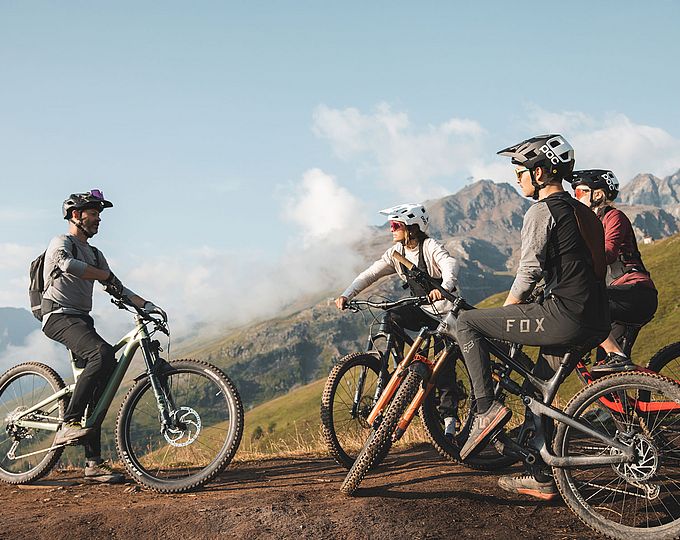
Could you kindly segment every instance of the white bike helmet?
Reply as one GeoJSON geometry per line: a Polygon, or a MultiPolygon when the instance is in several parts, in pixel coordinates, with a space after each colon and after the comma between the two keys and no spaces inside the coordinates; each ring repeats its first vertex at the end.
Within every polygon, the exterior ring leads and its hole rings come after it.
{"type": "Polygon", "coordinates": [[[379,211],[379,213],[387,216],[388,220],[393,221],[401,222],[408,226],[409,225],[418,225],[421,231],[426,232],[429,222],[429,215],[422,204],[406,203],[379,211]]]}

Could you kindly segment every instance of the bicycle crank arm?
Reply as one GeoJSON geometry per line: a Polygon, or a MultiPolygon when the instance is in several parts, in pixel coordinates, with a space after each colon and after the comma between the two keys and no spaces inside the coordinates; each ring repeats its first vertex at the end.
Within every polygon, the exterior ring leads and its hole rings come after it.
{"type": "Polygon", "coordinates": [[[492,440],[492,441],[497,452],[502,455],[520,459],[530,465],[535,463],[537,457],[533,453],[515,442],[502,431],[492,440]]]}

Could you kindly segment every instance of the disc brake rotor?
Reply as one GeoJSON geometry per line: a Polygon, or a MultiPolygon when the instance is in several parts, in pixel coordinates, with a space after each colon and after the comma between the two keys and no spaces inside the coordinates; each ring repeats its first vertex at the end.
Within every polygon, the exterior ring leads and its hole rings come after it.
{"type": "MultiPolygon", "coordinates": [[[[634,484],[648,480],[654,476],[658,469],[659,465],[659,457],[657,447],[646,436],[639,434],[634,437],[633,442],[636,458],[634,462],[617,464],[612,466],[619,476],[628,482],[634,484]]],[[[611,455],[621,455],[620,451],[612,447],[610,450],[611,455]]]]}
{"type": "Polygon", "coordinates": [[[198,438],[202,426],[200,416],[195,410],[190,407],[180,407],[171,414],[172,424],[164,430],[163,434],[165,439],[171,446],[178,447],[184,447],[190,445],[198,438]]]}
{"type": "Polygon", "coordinates": [[[367,421],[367,419],[373,407],[373,399],[369,396],[364,396],[361,400],[358,407],[358,411],[357,420],[362,428],[367,429],[370,427],[367,421]]]}

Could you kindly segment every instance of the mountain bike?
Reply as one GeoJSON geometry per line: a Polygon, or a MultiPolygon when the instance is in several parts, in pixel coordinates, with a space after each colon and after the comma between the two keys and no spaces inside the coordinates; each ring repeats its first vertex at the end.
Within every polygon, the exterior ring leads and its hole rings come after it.
{"type": "MultiPolygon", "coordinates": [[[[366,308],[384,310],[380,317],[374,316],[364,352],[348,354],[337,362],[330,372],[322,393],[321,414],[322,433],[330,453],[339,465],[350,468],[374,426],[374,422],[369,423],[368,416],[380,398],[394,370],[404,359],[404,347],[413,345],[413,339],[390,317],[390,311],[404,305],[418,306],[430,303],[428,296],[404,298],[396,301],[375,301],[355,300],[348,303],[347,309],[356,313],[366,308]]],[[[456,436],[452,439],[445,436],[443,418],[438,407],[440,398],[436,383],[439,370],[431,375],[432,390],[427,393],[418,410],[423,427],[435,449],[445,458],[452,461],[459,461],[458,448],[465,439],[470,426],[473,396],[469,375],[457,347],[454,342],[446,358],[454,364],[455,382],[456,436]]],[[[490,448],[477,457],[465,461],[465,466],[486,470],[495,470],[511,465],[515,460],[502,455],[490,448]]],[[[517,420],[523,416],[523,406],[519,400],[509,399],[508,404],[515,411],[517,420]]],[[[431,349],[430,340],[425,340],[420,347],[419,355],[426,357],[431,349]]],[[[372,466],[378,465],[388,453],[390,447],[385,447],[380,455],[375,458],[372,466]]],[[[451,337],[445,336],[442,341],[451,342],[451,337]]],[[[531,361],[526,357],[527,365],[531,361]]]]}
{"type": "MultiPolygon", "coordinates": [[[[606,376],[584,386],[569,402],[563,412],[552,405],[559,387],[580,360],[582,350],[567,349],[554,375],[546,380],[537,377],[517,357],[519,345],[507,349],[489,339],[486,344],[500,362],[491,363],[494,377],[503,392],[496,397],[502,400],[505,393],[519,396],[526,407],[524,426],[517,437],[511,437],[501,429],[490,435],[495,447],[511,458],[523,460],[529,467],[542,463],[550,467],[560,492],[567,505],[586,525],[603,534],[622,539],[650,539],[677,538],[680,531],[680,384],[657,374],[634,371],[606,376]],[[523,384],[517,383],[516,374],[522,378],[523,384]]],[[[382,419],[367,441],[341,486],[341,492],[350,495],[354,493],[382,449],[402,433],[423,393],[427,392],[429,376],[435,368],[417,355],[418,346],[432,334],[446,334],[460,309],[472,309],[460,298],[455,298],[453,309],[436,331],[423,328],[368,417],[369,423],[378,417],[382,419]],[[391,400],[382,398],[389,394],[394,396],[391,400]]]]}
{"type": "MultiPolygon", "coordinates": [[[[116,425],[116,444],[118,454],[129,474],[136,482],[154,491],[165,493],[179,493],[201,486],[213,478],[229,464],[237,450],[242,436],[244,416],[242,402],[232,381],[218,368],[202,361],[185,359],[168,362],[160,357],[160,342],[152,338],[157,331],[170,337],[167,320],[155,314],[150,314],[136,307],[127,299],[111,299],[118,307],[134,313],[135,327],[114,346],[115,353],[121,352],[115,368],[98,402],[87,410],[83,425],[87,428],[101,425],[136,351],[140,349],[147,369],[135,378],[119,409],[116,425]]],[[[76,384],[67,385],[53,369],[42,363],[30,362],[15,366],[0,376],[0,417],[3,421],[0,436],[0,480],[12,484],[25,484],[45,476],[57,464],[65,445],[54,445],[56,432],[60,429],[68,400],[76,384]]],[[[75,381],[85,366],[69,351],[75,381]]]]}

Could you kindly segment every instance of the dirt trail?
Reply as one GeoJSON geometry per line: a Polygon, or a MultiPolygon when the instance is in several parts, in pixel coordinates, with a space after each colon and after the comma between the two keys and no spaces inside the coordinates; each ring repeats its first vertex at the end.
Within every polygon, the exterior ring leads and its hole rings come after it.
{"type": "Polygon", "coordinates": [[[279,459],[233,464],[217,480],[195,493],[172,496],[159,495],[138,489],[135,484],[104,486],[81,483],[78,472],[55,472],[39,485],[23,487],[0,485],[0,538],[88,539],[93,538],[248,538],[380,539],[411,538],[509,538],[587,538],[595,536],[573,516],[562,502],[544,503],[505,493],[496,486],[496,477],[443,462],[429,446],[420,446],[391,455],[386,464],[366,479],[357,497],[347,498],[337,491],[345,474],[329,459],[311,457],[279,459]]]}

